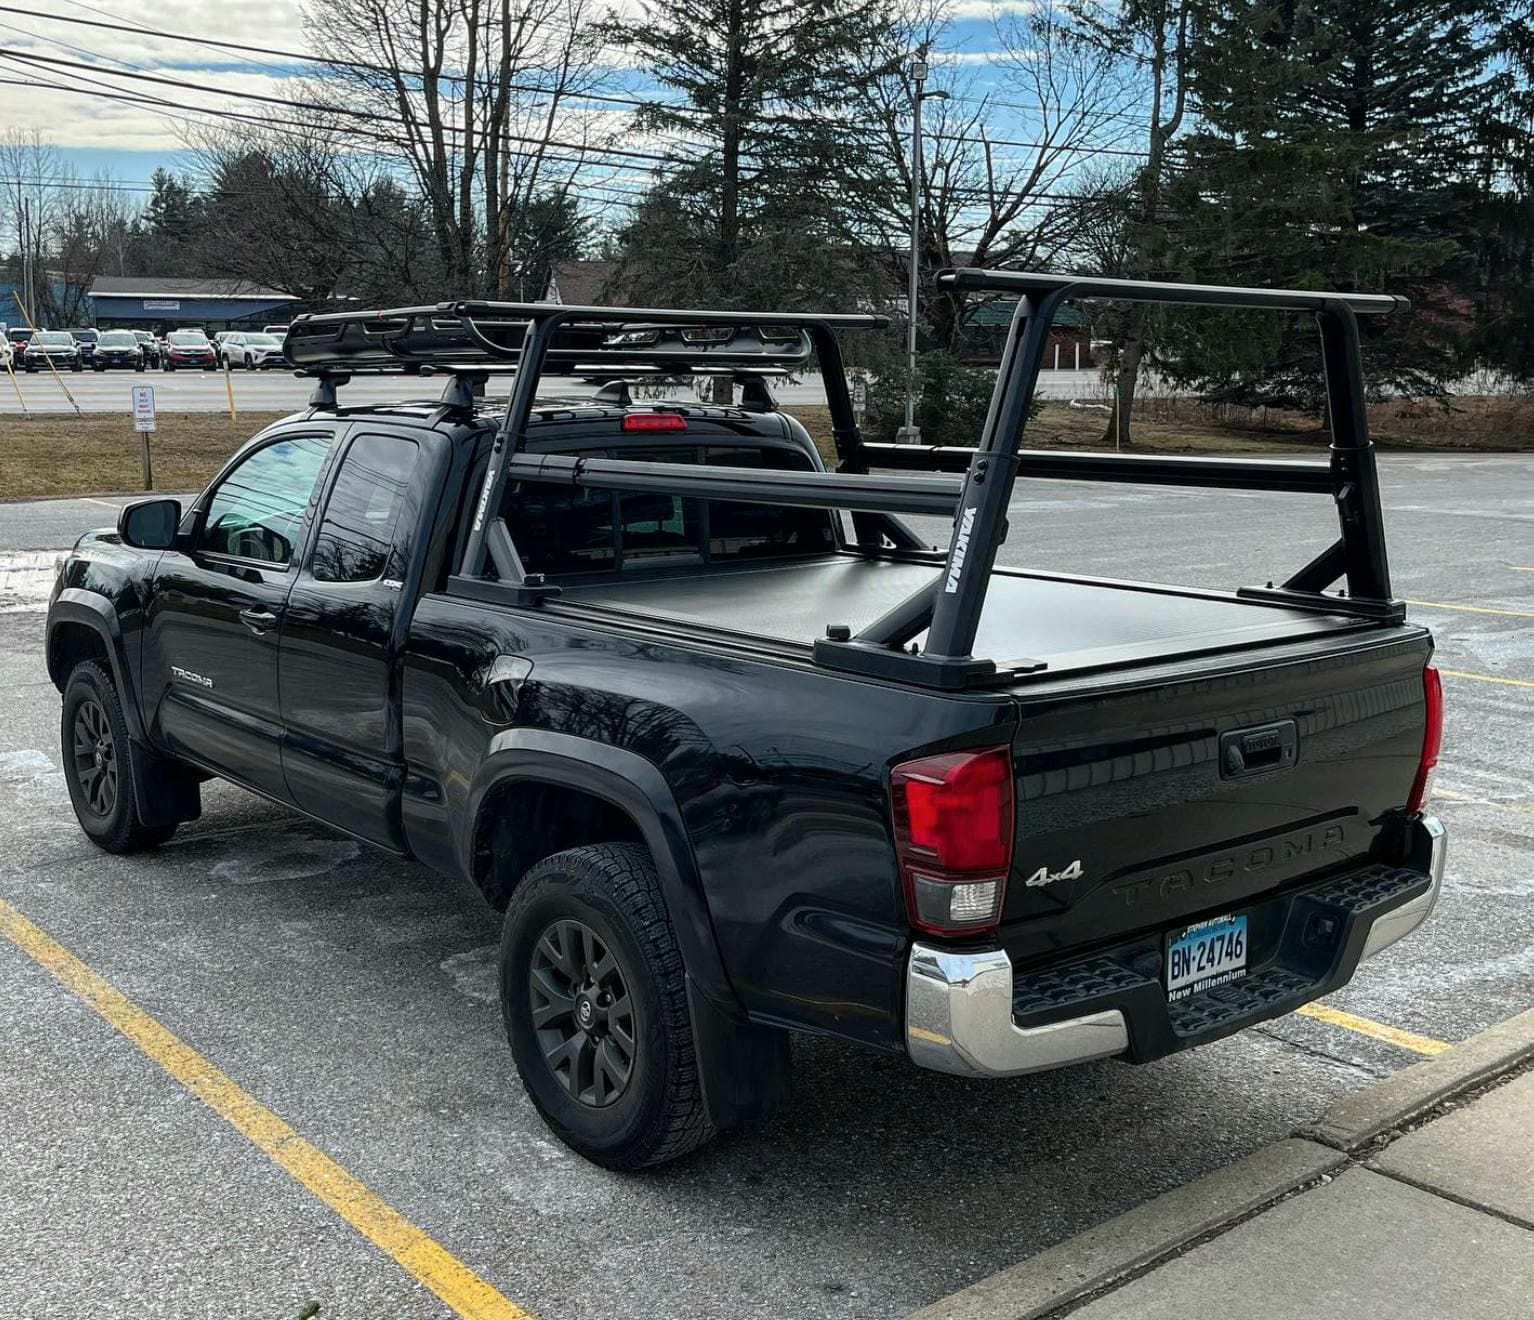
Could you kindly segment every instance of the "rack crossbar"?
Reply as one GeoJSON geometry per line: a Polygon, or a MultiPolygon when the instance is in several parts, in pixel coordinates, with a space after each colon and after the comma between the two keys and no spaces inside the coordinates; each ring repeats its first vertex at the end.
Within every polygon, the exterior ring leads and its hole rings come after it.
{"type": "MultiPolygon", "coordinates": [[[[1018,453],[1018,475],[1041,479],[1074,480],[1189,487],[1330,493],[1334,480],[1329,463],[1306,460],[1232,459],[1214,457],[1104,454],[1024,449],[1018,453]]],[[[960,446],[915,446],[865,442],[862,449],[870,467],[923,471],[968,472],[976,450],[960,446]]]]}
{"type": "Polygon", "coordinates": [[[964,483],[946,476],[865,475],[605,459],[521,454],[506,460],[507,482],[536,482],[615,491],[654,492],[710,499],[797,507],[953,516],[964,483]]]}
{"type": "Polygon", "coordinates": [[[1409,300],[1401,296],[1306,290],[1272,289],[1124,280],[1057,274],[960,268],[940,271],[936,277],[939,285],[961,291],[1011,293],[1027,295],[1059,294],[1070,299],[1101,299],[1141,303],[1317,312],[1335,308],[1346,308],[1357,314],[1386,314],[1410,308],[1409,300]]]}

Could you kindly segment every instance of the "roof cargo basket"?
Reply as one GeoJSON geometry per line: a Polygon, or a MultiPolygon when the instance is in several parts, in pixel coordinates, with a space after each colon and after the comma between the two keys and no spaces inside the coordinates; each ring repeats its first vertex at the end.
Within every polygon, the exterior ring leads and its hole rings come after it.
{"type": "Polygon", "coordinates": [[[384,372],[431,367],[520,365],[527,349],[532,325],[551,324],[540,367],[545,375],[637,373],[684,375],[730,372],[801,371],[811,365],[813,348],[809,323],[833,329],[875,328],[886,324],[885,318],[861,315],[805,317],[797,314],[573,307],[556,304],[464,301],[417,307],[299,316],[289,329],[284,350],[292,364],[313,374],[342,370],[384,372]]]}

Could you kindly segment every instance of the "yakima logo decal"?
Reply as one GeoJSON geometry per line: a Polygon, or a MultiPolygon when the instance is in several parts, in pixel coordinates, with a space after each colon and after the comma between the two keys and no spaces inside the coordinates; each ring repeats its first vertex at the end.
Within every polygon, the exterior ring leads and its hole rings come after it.
{"type": "Polygon", "coordinates": [[[976,507],[967,507],[963,513],[951,556],[951,566],[946,580],[945,595],[957,592],[960,577],[976,512],[976,507]]]}

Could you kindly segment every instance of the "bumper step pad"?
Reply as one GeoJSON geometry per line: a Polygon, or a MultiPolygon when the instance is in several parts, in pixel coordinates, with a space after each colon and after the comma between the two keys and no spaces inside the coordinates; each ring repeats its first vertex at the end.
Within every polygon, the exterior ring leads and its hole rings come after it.
{"type": "Polygon", "coordinates": [[[1429,884],[1429,877],[1419,870],[1371,864],[1301,891],[1261,900],[1242,909],[1265,922],[1273,933],[1262,963],[1242,978],[1168,1004],[1159,976],[1164,936],[1156,933],[1081,961],[1014,975],[1013,1016],[1017,1026],[1038,1026],[1087,1013],[1119,1008],[1131,1024],[1131,1056],[1141,1061],[1226,1035],[1250,1023],[1270,1019],[1326,993],[1351,976],[1362,940],[1378,910],[1395,908],[1429,884]],[[1318,940],[1313,934],[1318,918],[1334,918],[1318,927],[1326,933],[1318,940]]]}

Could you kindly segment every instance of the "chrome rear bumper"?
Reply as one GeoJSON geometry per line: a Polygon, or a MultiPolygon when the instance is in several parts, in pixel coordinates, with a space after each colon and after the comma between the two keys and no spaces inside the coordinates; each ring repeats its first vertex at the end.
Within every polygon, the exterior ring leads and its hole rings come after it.
{"type": "MultiPolygon", "coordinates": [[[[906,987],[906,1043],[911,1060],[922,1067],[967,1076],[1010,1076],[1042,1071],[1125,1053],[1130,1048],[1130,1025],[1122,1008],[1108,1008],[1038,1026],[1019,1026],[1014,1020],[1014,979],[1010,957],[1001,949],[958,951],[916,943],[909,956],[906,987]]],[[[1373,917],[1361,949],[1341,978],[1345,982],[1360,960],[1373,956],[1414,930],[1432,911],[1441,888],[1447,845],[1445,827],[1434,817],[1422,817],[1415,823],[1411,853],[1406,868],[1429,876],[1428,887],[1414,897],[1373,917]]],[[[1264,1016],[1291,1011],[1303,998],[1264,1016]]]]}

